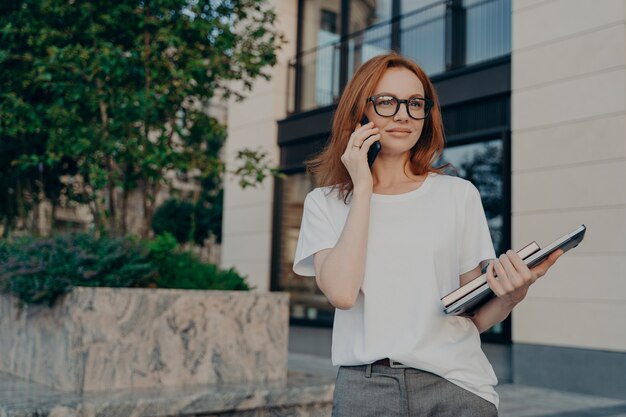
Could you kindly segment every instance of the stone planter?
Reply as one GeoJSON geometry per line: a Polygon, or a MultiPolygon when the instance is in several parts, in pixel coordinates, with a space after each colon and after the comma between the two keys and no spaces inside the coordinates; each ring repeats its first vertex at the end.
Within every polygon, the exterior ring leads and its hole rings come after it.
{"type": "Polygon", "coordinates": [[[76,392],[101,391],[124,389],[282,380],[286,378],[288,331],[288,294],[226,291],[195,291],[183,290],[79,287],[59,300],[52,309],[46,306],[20,306],[15,298],[0,294],[0,370],[58,389],[76,392]]]}

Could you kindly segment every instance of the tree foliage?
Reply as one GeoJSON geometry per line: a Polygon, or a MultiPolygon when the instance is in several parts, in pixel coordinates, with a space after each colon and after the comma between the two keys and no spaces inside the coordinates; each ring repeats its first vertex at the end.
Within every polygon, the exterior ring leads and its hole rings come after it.
{"type": "Polygon", "coordinates": [[[211,235],[215,236],[216,242],[221,243],[222,194],[221,190],[218,197],[212,201],[201,200],[194,204],[188,201],[175,198],[168,199],[161,205],[157,209],[152,219],[152,229],[156,235],[161,235],[167,233],[171,234],[175,238],[178,243],[194,242],[198,245],[203,245],[205,239],[211,235]]]}
{"type": "MultiPolygon", "coordinates": [[[[176,172],[195,178],[205,184],[219,184],[225,167],[218,157],[225,135],[224,126],[206,112],[213,98],[242,97],[257,78],[268,78],[268,69],[276,63],[276,51],[284,40],[273,27],[275,15],[262,0],[123,0],[116,1],[24,0],[0,3],[0,218],[8,230],[18,218],[24,218],[30,207],[45,199],[55,207],[63,202],[90,205],[97,227],[125,233],[128,192],[140,189],[145,220],[144,233],[149,230],[156,195],[167,182],[167,172],[176,172]]],[[[214,195],[220,192],[217,185],[209,192],[214,195]]]]}

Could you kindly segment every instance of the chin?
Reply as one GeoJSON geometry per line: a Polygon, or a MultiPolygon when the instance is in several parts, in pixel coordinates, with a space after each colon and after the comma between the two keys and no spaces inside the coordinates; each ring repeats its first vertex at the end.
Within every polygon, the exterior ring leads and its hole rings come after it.
{"type": "Polygon", "coordinates": [[[410,154],[411,150],[411,148],[407,149],[406,148],[398,149],[399,148],[391,149],[385,149],[384,144],[382,149],[379,155],[383,155],[385,157],[398,157],[410,154]]]}

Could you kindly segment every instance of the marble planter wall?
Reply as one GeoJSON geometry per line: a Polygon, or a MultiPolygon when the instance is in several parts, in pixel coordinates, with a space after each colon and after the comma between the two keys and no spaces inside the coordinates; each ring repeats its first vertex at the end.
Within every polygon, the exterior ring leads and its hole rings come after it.
{"type": "Polygon", "coordinates": [[[223,291],[196,291],[160,289],[98,288],[79,287],[64,297],[51,308],[41,306],[20,308],[16,299],[0,294],[0,370],[58,389],[79,392],[186,385],[272,381],[286,379],[288,332],[288,294],[223,291]]]}

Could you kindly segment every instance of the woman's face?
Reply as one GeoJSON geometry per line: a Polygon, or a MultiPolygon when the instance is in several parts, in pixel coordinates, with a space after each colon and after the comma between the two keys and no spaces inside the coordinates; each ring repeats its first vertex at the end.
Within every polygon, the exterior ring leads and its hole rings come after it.
{"type": "MultiPolygon", "coordinates": [[[[382,146],[381,154],[392,155],[397,155],[406,153],[416,144],[421,134],[424,124],[424,120],[417,120],[409,116],[405,103],[401,104],[396,114],[389,117],[379,116],[374,109],[374,104],[369,101],[364,115],[380,129],[381,137],[380,142],[382,146]]],[[[425,98],[424,87],[418,77],[409,69],[402,67],[387,69],[374,90],[373,96],[383,95],[392,96],[402,100],[417,97],[425,98]]]]}

